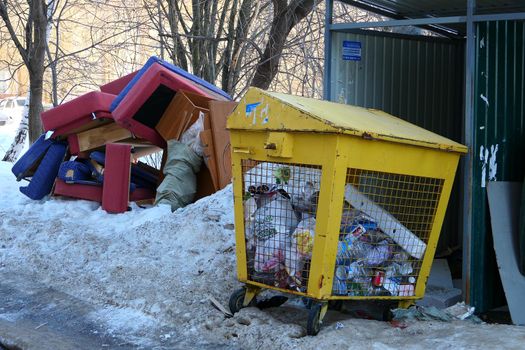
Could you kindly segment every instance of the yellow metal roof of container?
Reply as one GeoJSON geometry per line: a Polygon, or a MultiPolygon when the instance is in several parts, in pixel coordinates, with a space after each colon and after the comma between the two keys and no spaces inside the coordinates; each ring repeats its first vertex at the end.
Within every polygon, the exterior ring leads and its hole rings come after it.
{"type": "Polygon", "coordinates": [[[365,108],[280,93],[270,92],[255,88],[250,88],[228,120],[227,129],[288,131],[307,132],[340,133],[363,137],[450,151],[466,153],[469,149],[461,144],[410,123],[379,110],[365,108]]]}

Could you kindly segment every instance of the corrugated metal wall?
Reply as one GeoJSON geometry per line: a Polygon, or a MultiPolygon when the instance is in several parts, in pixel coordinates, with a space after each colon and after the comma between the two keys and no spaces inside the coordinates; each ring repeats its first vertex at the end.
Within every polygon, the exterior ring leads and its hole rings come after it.
{"type": "Polygon", "coordinates": [[[475,130],[473,143],[474,164],[473,171],[472,246],[470,293],[472,303],[480,312],[499,305],[505,301],[501,288],[493,247],[493,242],[486,196],[486,182],[490,180],[505,181],[523,181],[525,172],[525,23],[520,21],[478,23],[476,34],[476,48],[477,62],[475,70],[474,119],[475,130]]]}
{"type": "MultiPolygon", "coordinates": [[[[375,31],[358,31],[333,33],[330,80],[330,97],[333,101],[366,107],[380,109],[458,142],[462,142],[463,99],[464,93],[464,42],[428,37],[404,36],[375,31]],[[343,60],[343,41],[361,42],[361,61],[343,60]]],[[[461,245],[462,241],[459,216],[460,210],[459,178],[457,178],[454,187],[441,235],[438,252],[448,247],[455,247],[461,245]]]]}

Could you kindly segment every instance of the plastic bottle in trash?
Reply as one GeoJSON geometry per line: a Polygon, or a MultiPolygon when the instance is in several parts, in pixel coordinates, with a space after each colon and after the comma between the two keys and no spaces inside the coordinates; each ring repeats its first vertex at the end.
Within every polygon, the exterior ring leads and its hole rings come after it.
{"type": "Polygon", "coordinates": [[[350,267],[346,266],[340,265],[342,266],[337,266],[335,272],[335,276],[333,288],[333,294],[340,295],[346,295],[347,293],[348,268],[350,267]]]}
{"type": "Polygon", "coordinates": [[[338,242],[338,249],[336,259],[336,265],[349,265],[351,262],[351,258],[349,254],[349,246],[347,241],[343,240],[338,242]]]}

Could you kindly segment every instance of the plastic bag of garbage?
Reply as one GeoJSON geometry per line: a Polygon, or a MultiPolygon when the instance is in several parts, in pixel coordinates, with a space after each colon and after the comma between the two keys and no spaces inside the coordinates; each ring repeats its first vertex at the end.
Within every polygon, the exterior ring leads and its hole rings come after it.
{"type": "Polygon", "coordinates": [[[196,191],[196,174],[200,169],[202,161],[202,157],[198,156],[188,145],[175,140],[170,140],[168,143],[168,157],[163,171],[165,175],[164,179],[157,189],[157,194],[155,200],[155,204],[170,204],[172,211],[185,206],[193,201],[196,191]]]}
{"type": "Polygon", "coordinates": [[[291,236],[291,247],[285,253],[285,264],[288,274],[297,285],[302,285],[300,280],[302,271],[306,260],[311,259],[313,248],[316,221],[314,217],[309,217],[298,224],[291,236]]]}
{"type": "Polygon", "coordinates": [[[253,232],[257,240],[265,240],[279,233],[290,235],[298,224],[298,221],[289,199],[280,192],[276,192],[273,196],[272,199],[263,206],[257,209],[253,215],[253,232]]]}
{"type": "Polygon", "coordinates": [[[200,132],[204,131],[204,115],[201,111],[198,118],[182,135],[180,141],[185,144],[189,146],[198,156],[202,157],[204,152],[204,146],[201,141],[200,136],[200,132]]]}
{"type": "Polygon", "coordinates": [[[316,219],[313,217],[309,217],[298,224],[296,228],[292,234],[292,244],[302,258],[306,257],[311,258],[315,233],[316,219]]]}
{"type": "Polygon", "coordinates": [[[283,233],[278,233],[263,241],[259,239],[256,243],[254,266],[255,272],[277,272],[284,268],[285,255],[285,251],[289,250],[290,242],[290,235],[283,233]]]}

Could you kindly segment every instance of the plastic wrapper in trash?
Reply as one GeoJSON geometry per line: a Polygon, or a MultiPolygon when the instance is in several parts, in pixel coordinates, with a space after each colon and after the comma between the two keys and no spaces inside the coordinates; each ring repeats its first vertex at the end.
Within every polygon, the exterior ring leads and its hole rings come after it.
{"type": "Polygon", "coordinates": [[[313,248],[316,222],[315,218],[311,217],[300,222],[294,231],[291,236],[291,246],[289,250],[286,250],[285,261],[286,269],[289,275],[295,283],[300,286],[301,284],[300,278],[306,260],[311,258],[313,248]]]}
{"type": "Polygon", "coordinates": [[[244,219],[246,230],[247,248],[252,250],[255,246],[255,234],[252,223],[254,219],[254,215],[257,209],[257,204],[255,198],[250,196],[245,200],[243,204],[244,210],[244,219]]]}
{"type": "Polygon", "coordinates": [[[257,209],[257,204],[255,198],[251,197],[248,197],[244,202],[244,218],[245,222],[251,222],[257,209]]]}
{"type": "Polygon", "coordinates": [[[256,272],[277,272],[283,269],[285,258],[285,251],[289,250],[290,242],[290,235],[283,233],[278,233],[263,241],[258,241],[257,244],[255,254],[254,268],[256,272]]]}
{"type": "Polygon", "coordinates": [[[196,174],[200,169],[202,161],[202,157],[198,156],[188,145],[175,140],[170,140],[168,143],[168,154],[166,163],[163,171],[165,175],[164,179],[157,189],[157,194],[155,200],[155,204],[170,204],[172,211],[185,206],[193,201],[196,191],[196,174]]]}
{"type": "Polygon", "coordinates": [[[180,141],[185,144],[189,146],[198,156],[202,157],[204,152],[204,146],[201,141],[200,137],[200,133],[204,130],[204,114],[201,112],[199,112],[199,116],[195,123],[190,126],[182,135],[180,141]]]}
{"type": "Polygon", "coordinates": [[[349,203],[345,201],[342,213],[340,229],[340,233],[349,233],[355,230],[356,226],[360,225],[366,230],[377,230],[377,224],[370,218],[364,214],[360,211],[351,207],[349,203]]]}

